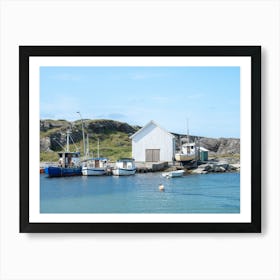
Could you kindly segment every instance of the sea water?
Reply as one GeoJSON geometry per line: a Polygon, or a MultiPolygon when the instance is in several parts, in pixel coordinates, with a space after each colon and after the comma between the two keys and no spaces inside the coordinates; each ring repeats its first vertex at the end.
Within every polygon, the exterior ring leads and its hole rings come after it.
{"type": "Polygon", "coordinates": [[[40,212],[43,213],[240,213],[240,173],[219,173],[192,175],[169,179],[162,177],[161,173],[144,173],[131,176],[124,176],[120,177],[112,176],[83,176],[56,178],[50,178],[45,174],[40,174],[40,212]],[[163,192],[158,189],[160,184],[164,185],[165,189],[163,192]]]}

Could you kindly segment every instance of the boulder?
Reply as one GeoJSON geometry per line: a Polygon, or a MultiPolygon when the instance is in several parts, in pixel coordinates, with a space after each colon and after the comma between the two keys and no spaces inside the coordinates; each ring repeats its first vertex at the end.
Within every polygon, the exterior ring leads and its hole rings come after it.
{"type": "Polygon", "coordinates": [[[204,168],[203,170],[208,172],[212,170],[213,168],[213,166],[207,164],[204,168]]]}
{"type": "Polygon", "coordinates": [[[50,151],[50,146],[51,142],[50,137],[43,137],[45,138],[41,138],[40,141],[40,151],[45,151],[43,152],[47,151],[50,151]]]}
{"type": "Polygon", "coordinates": [[[224,167],[220,166],[215,166],[213,169],[214,172],[225,172],[226,170],[224,167]]]}
{"type": "Polygon", "coordinates": [[[196,168],[198,169],[194,169],[189,172],[192,174],[205,174],[209,173],[201,168],[196,168]]]}

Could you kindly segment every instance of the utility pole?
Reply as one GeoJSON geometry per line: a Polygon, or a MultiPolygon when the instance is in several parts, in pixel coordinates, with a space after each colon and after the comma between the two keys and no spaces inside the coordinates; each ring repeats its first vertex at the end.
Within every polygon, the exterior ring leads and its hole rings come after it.
{"type": "Polygon", "coordinates": [[[87,145],[86,154],[88,158],[89,156],[89,134],[87,134],[87,145]]]}
{"type": "Polygon", "coordinates": [[[99,148],[99,137],[98,139],[97,152],[97,157],[99,158],[100,157],[99,148]]]}
{"type": "Polygon", "coordinates": [[[83,140],[83,144],[84,156],[85,158],[86,152],[85,139],[84,124],[84,122],[81,114],[78,110],[77,114],[79,114],[81,119],[82,124],[82,128],[83,140]]]}

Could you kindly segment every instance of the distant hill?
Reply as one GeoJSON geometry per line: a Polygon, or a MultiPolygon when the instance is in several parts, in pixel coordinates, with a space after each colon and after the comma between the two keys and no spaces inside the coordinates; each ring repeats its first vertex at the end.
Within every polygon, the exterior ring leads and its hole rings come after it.
{"type": "MultiPolygon", "coordinates": [[[[126,123],[110,120],[100,119],[102,120],[84,120],[85,133],[89,135],[89,150],[91,155],[96,156],[98,155],[97,145],[99,140],[99,156],[108,157],[111,161],[121,157],[131,157],[131,141],[129,137],[142,127],[138,126],[132,126],[126,123]]],[[[40,161],[57,161],[57,151],[61,151],[66,144],[66,133],[67,129],[71,129],[72,133],[71,135],[73,144],[70,145],[70,149],[74,151],[78,150],[82,152],[83,150],[82,124],[81,120],[73,122],[71,122],[64,120],[53,120],[48,119],[44,120],[40,120],[40,161]]],[[[199,141],[200,145],[216,155],[225,155],[240,154],[240,140],[235,138],[213,138],[190,136],[190,141],[199,141]]],[[[184,142],[187,136],[173,133],[177,139],[176,144],[178,150],[180,143],[184,142]]]]}

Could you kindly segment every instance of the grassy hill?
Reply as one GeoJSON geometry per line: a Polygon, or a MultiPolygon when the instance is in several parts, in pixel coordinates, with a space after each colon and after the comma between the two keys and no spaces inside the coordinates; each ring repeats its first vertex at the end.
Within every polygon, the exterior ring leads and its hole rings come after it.
{"type": "MultiPolygon", "coordinates": [[[[108,120],[84,120],[85,134],[89,136],[89,150],[90,156],[96,157],[98,154],[98,139],[99,141],[99,157],[107,157],[111,160],[114,161],[121,157],[131,157],[131,141],[128,137],[139,129],[139,127],[134,127],[124,123],[108,120]]],[[[62,147],[66,147],[66,131],[69,127],[72,132],[71,136],[74,143],[70,145],[70,151],[79,151],[83,154],[82,124],[80,120],[72,123],[62,120],[57,121],[51,120],[40,120],[40,161],[58,161],[57,151],[63,151],[62,147]]]]}

